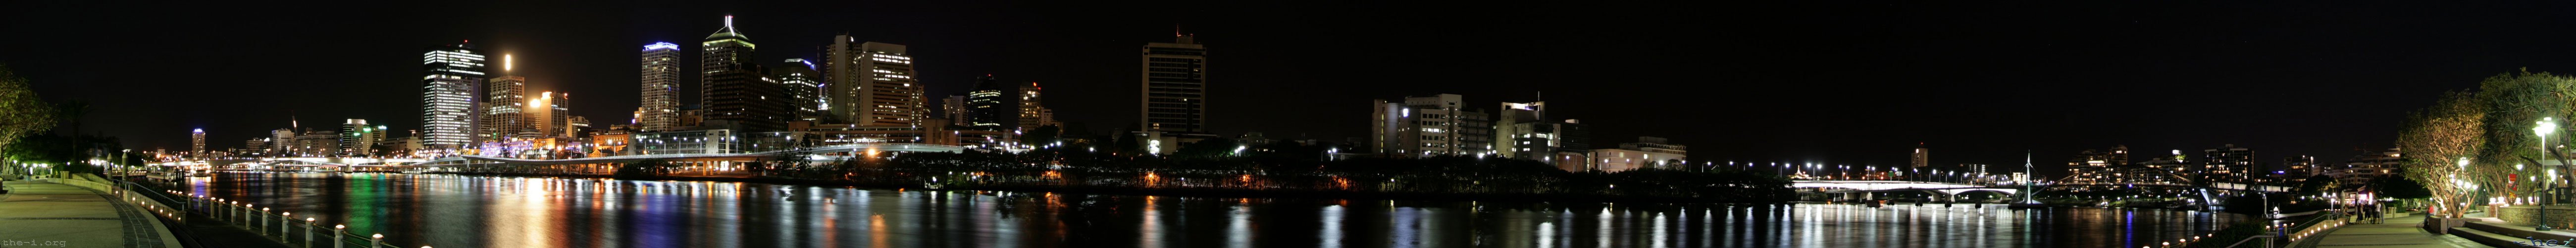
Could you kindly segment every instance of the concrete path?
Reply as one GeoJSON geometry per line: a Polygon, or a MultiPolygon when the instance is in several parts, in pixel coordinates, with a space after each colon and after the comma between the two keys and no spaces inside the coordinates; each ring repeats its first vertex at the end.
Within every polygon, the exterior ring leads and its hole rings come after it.
{"type": "Polygon", "coordinates": [[[13,180],[0,184],[11,191],[7,194],[0,194],[0,247],[128,247],[141,248],[182,247],[180,243],[156,217],[131,204],[117,204],[108,197],[105,192],[59,184],[13,180]]]}
{"type": "Polygon", "coordinates": [[[2351,224],[2331,232],[2321,238],[2315,247],[2324,248],[2374,248],[2385,247],[2392,248],[2403,247],[2407,248],[2428,247],[2489,247],[2479,243],[2455,236],[2429,233],[2418,227],[2426,218],[2411,215],[2403,217],[2385,217],[2382,224],[2367,224],[2361,223],[2351,224]]]}

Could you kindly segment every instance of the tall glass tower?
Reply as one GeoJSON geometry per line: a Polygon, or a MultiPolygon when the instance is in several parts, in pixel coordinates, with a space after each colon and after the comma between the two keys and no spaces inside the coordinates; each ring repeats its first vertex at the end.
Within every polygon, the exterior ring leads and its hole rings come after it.
{"type": "Polygon", "coordinates": [[[474,141],[472,133],[475,126],[476,88],[486,80],[486,57],[467,42],[457,45],[432,48],[424,54],[424,68],[427,75],[423,79],[423,145],[429,150],[442,150],[463,148],[474,141]]]}
{"type": "Polygon", "coordinates": [[[680,72],[677,45],[663,42],[646,45],[642,52],[641,61],[641,107],[635,121],[643,132],[670,131],[679,125],[679,105],[676,98],[677,80],[680,72]]]}
{"type": "Polygon", "coordinates": [[[783,86],[764,72],[761,66],[752,62],[756,49],[749,39],[736,31],[732,24],[732,17],[727,15],[725,27],[707,37],[702,44],[701,106],[703,119],[710,122],[729,121],[737,131],[772,131],[783,130],[787,121],[792,118],[791,99],[783,86]]]}

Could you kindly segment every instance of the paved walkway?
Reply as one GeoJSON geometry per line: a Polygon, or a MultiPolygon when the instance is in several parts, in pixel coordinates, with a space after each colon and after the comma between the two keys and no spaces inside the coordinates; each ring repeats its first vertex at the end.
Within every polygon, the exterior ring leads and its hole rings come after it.
{"type": "Polygon", "coordinates": [[[59,184],[12,180],[2,183],[12,192],[0,195],[0,247],[182,247],[180,243],[157,218],[129,204],[115,204],[104,192],[59,184]]]}
{"type": "Polygon", "coordinates": [[[2418,227],[2425,219],[2418,215],[2409,215],[2401,217],[2385,217],[2382,224],[2366,224],[2360,223],[2350,224],[2327,234],[2317,243],[2316,247],[2352,248],[2401,247],[2409,248],[2424,247],[2489,247],[2479,243],[2455,236],[2429,233],[2418,227]]]}

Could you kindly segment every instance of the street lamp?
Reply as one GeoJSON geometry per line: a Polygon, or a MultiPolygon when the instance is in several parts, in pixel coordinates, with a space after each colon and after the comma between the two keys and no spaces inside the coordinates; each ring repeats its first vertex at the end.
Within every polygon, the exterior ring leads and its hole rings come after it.
{"type": "MultiPolygon", "coordinates": [[[[2533,129],[2540,145],[2538,147],[2546,157],[2555,153],[2549,151],[2547,144],[2547,135],[2551,134],[2556,128],[2552,118],[2544,117],[2544,119],[2537,122],[2533,129]]],[[[2539,216],[2543,218],[2538,223],[2534,230],[2541,231],[2549,231],[2553,229],[2546,224],[2549,222],[2545,217],[2547,216],[2548,203],[2554,201],[2555,190],[2550,189],[2556,179],[2553,174],[2552,180],[2543,182],[2542,189],[2548,193],[2541,201],[2540,212],[2539,216]]]]}

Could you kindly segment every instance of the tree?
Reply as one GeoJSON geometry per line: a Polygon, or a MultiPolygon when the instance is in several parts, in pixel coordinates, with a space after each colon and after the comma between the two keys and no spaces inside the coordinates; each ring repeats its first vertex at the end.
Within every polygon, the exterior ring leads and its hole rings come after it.
{"type": "Polygon", "coordinates": [[[2433,195],[2426,186],[2417,181],[2404,177],[2390,176],[2374,178],[2368,182],[2368,187],[2372,189],[2382,198],[2413,199],[2429,198],[2433,195]]]}
{"type": "MultiPolygon", "coordinates": [[[[2472,93],[2455,91],[2445,93],[2434,105],[2411,113],[2403,124],[2396,144],[2400,150],[2406,152],[2401,165],[2410,179],[2421,182],[2445,182],[2424,185],[2432,194],[2433,201],[2444,208],[2465,207],[2472,197],[2458,175],[2469,171],[2462,163],[2468,163],[2468,157],[2480,154],[2488,130],[2483,128],[2487,113],[2485,104],[2472,93]]],[[[2454,218],[2463,216],[2461,211],[2446,211],[2454,218]]]]}
{"type": "MultiPolygon", "coordinates": [[[[2560,123],[2568,123],[2567,106],[2572,103],[2566,87],[2576,84],[2576,79],[2545,73],[2525,72],[2489,76],[2481,82],[2479,97],[2485,102],[2487,115],[2482,127],[2486,130],[2483,149],[2461,177],[2470,184],[2479,186],[2477,191],[2500,192],[2507,188],[2503,184],[2511,174],[2538,174],[2519,170],[2523,168],[2543,169],[2537,166],[2514,166],[2550,159],[2550,155],[2543,153],[2541,138],[2534,129],[2545,117],[2560,123]]],[[[2561,130],[2552,135],[2563,139],[2568,133],[2561,130]]]]}
{"type": "Polygon", "coordinates": [[[2313,195],[2333,189],[2338,187],[2332,178],[2324,175],[2316,175],[2305,179],[2294,185],[2297,194],[2304,195],[2313,195]]]}
{"type": "Polygon", "coordinates": [[[0,147],[8,147],[21,138],[47,131],[55,125],[57,121],[55,116],[57,108],[49,106],[33,91],[26,79],[17,76],[14,71],[4,64],[0,64],[0,147]]]}

